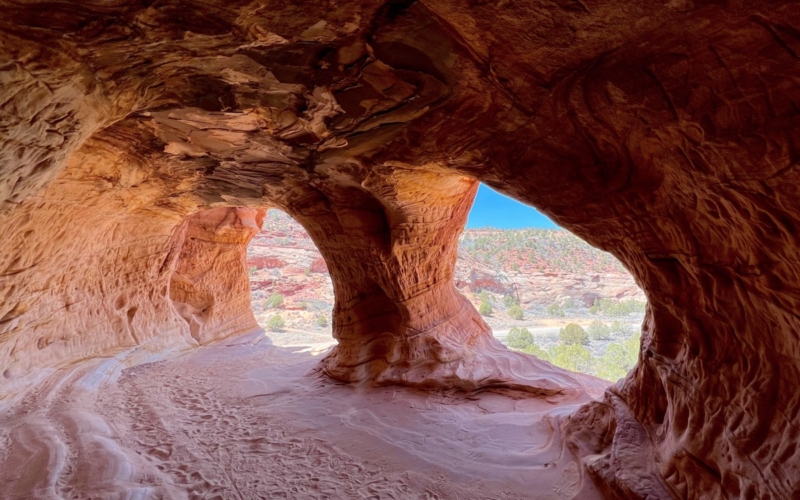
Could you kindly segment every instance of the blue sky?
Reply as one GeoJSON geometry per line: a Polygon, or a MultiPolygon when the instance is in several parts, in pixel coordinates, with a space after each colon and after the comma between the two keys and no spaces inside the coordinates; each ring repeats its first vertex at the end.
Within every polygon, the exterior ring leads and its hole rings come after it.
{"type": "Polygon", "coordinates": [[[507,229],[532,227],[543,228],[558,228],[553,222],[533,208],[503,195],[482,184],[481,183],[467,222],[466,228],[475,228],[490,227],[507,229]]]}

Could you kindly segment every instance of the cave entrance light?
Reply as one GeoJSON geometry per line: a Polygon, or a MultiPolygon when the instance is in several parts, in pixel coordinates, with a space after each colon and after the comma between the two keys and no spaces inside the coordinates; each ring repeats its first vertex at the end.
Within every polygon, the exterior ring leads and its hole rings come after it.
{"type": "Polygon", "coordinates": [[[261,230],[251,241],[247,249],[247,263],[253,312],[259,325],[275,345],[289,347],[303,346],[315,354],[320,354],[336,343],[331,334],[332,316],[334,301],[333,288],[326,264],[313,241],[303,227],[284,212],[272,208],[267,213],[261,230]]]}
{"type": "Polygon", "coordinates": [[[646,298],[628,271],[610,254],[594,248],[535,209],[495,191],[481,183],[459,244],[459,252],[455,275],[456,286],[475,306],[492,329],[494,336],[511,348],[531,354],[564,368],[614,381],[625,376],[637,361],[646,298]]]}

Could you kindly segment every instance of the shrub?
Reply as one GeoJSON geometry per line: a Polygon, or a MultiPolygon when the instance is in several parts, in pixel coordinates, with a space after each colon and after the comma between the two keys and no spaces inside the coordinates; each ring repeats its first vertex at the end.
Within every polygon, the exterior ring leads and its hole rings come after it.
{"type": "Polygon", "coordinates": [[[525,328],[512,327],[509,331],[506,341],[508,346],[515,349],[523,350],[535,343],[534,338],[530,331],[525,328]]]}
{"type": "Polygon", "coordinates": [[[551,362],[555,365],[572,371],[590,374],[594,371],[594,359],[591,353],[584,346],[577,344],[560,344],[553,347],[550,352],[551,362]]]}
{"type": "Polygon", "coordinates": [[[559,334],[559,339],[563,344],[568,345],[580,344],[585,345],[589,345],[589,335],[582,327],[574,323],[571,323],[560,329],[559,334]]]}
{"type": "Polygon", "coordinates": [[[559,304],[555,303],[548,307],[547,312],[550,317],[564,317],[565,315],[564,311],[559,304]]]}
{"type": "Polygon", "coordinates": [[[573,298],[569,297],[564,303],[562,307],[564,308],[562,309],[574,309],[576,306],[573,298]]]}
{"type": "Polygon", "coordinates": [[[282,307],[283,303],[283,296],[274,292],[267,300],[268,307],[273,308],[278,308],[282,307]]]}
{"type": "Polygon", "coordinates": [[[603,322],[598,320],[594,320],[589,326],[587,330],[591,339],[596,340],[606,340],[611,338],[611,329],[603,322]]]}
{"type": "Polygon", "coordinates": [[[534,356],[542,360],[551,361],[551,357],[549,353],[542,349],[538,346],[534,344],[531,344],[521,351],[534,356]]]}
{"type": "Polygon", "coordinates": [[[517,320],[521,320],[524,318],[524,314],[522,309],[519,305],[515,304],[508,308],[508,315],[513,319],[517,320]]]}
{"type": "Polygon", "coordinates": [[[257,271],[257,267],[255,266],[251,266],[248,271],[250,276],[253,276],[257,271]]]}
{"type": "Polygon", "coordinates": [[[647,303],[631,299],[620,301],[604,298],[602,299],[596,299],[594,305],[588,309],[591,314],[601,314],[614,317],[626,316],[632,313],[643,313],[647,303]]]}
{"type": "Polygon", "coordinates": [[[515,305],[519,306],[519,300],[515,297],[511,295],[507,295],[503,297],[503,304],[507,307],[511,307],[515,305]]]}
{"type": "Polygon", "coordinates": [[[622,342],[617,342],[610,344],[599,361],[597,368],[597,376],[606,380],[615,381],[626,376],[637,362],[640,349],[640,336],[632,336],[622,342]]]}
{"type": "Polygon", "coordinates": [[[299,305],[299,308],[303,310],[307,310],[309,306],[308,302],[304,301],[301,301],[299,305]]]}
{"type": "Polygon", "coordinates": [[[285,326],[285,322],[281,315],[275,315],[270,317],[267,321],[267,326],[266,324],[268,330],[274,332],[278,332],[282,331],[285,326]]]}
{"type": "Polygon", "coordinates": [[[626,339],[622,344],[624,349],[625,357],[623,358],[624,362],[624,367],[626,367],[626,371],[630,371],[638,361],[638,360],[641,349],[641,335],[634,335],[626,339]]]}
{"type": "Polygon", "coordinates": [[[491,315],[493,311],[491,304],[487,301],[481,301],[480,305],[478,310],[481,315],[486,316],[491,316],[491,315]]]}
{"type": "Polygon", "coordinates": [[[323,314],[321,314],[317,317],[316,322],[317,326],[322,327],[324,327],[328,326],[328,321],[327,317],[323,314]]]}
{"type": "Polygon", "coordinates": [[[610,332],[613,334],[624,337],[628,337],[634,333],[632,327],[627,323],[621,322],[615,319],[610,326],[610,332]]]}

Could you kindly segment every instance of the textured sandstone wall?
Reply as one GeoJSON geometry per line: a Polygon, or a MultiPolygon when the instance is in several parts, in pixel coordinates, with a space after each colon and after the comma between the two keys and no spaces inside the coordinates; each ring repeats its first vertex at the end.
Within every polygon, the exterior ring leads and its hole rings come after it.
{"type": "MultiPolygon", "coordinates": [[[[467,300],[456,291],[453,281],[458,236],[465,223],[478,184],[473,180],[445,172],[432,171],[421,173],[399,166],[365,172],[359,189],[325,194],[333,209],[317,206],[299,208],[289,203],[286,208],[307,230],[327,262],[335,292],[334,335],[340,342],[324,363],[325,371],[333,377],[354,382],[375,379],[379,382],[403,381],[413,384],[440,383],[442,378],[452,377],[457,364],[444,368],[441,361],[462,360],[468,345],[494,343],[489,328],[467,300]],[[448,373],[430,373],[441,369],[448,373]]],[[[471,377],[464,377],[466,385],[478,383],[471,377]]]]}
{"type": "Polygon", "coordinates": [[[169,296],[175,309],[188,325],[191,337],[201,344],[237,333],[259,328],[252,313],[249,281],[245,262],[247,245],[252,237],[259,232],[266,210],[234,209],[221,207],[204,210],[189,217],[175,234],[183,239],[178,258],[170,279],[169,296]]]}
{"type": "Polygon", "coordinates": [[[209,235],[216,215],[181,226],[186,217],[205,207],[281,207],[303,223],[328,261],[337,292],[335,330],[343,345],[323,364],[328,374],[344,380],[463,387],[510,384],[548,393],[570,387],[568,376],[509,354],[490,341],[485,327],[452,288],[452,251],[476,178],[534,205],[589,242],[615,254],[630,269],[650,300],[639,365],[600,401],[582,408],[569,422],[570,442],[599,486],[611,498],[793,498],[800,490],[799,422],[800,288],[798,241],[800,169],[800,12],[792,2],[593,1],[468,3],[439,0],[411,2],[164,2],[151,4],[83,1],[72,4],[4,2],[0,31],[2,121],[0,131],[0,361],[7,386],[39,367],[53,366],[159,338],[206,339],[248,324],[236,291],[243,278],[227,277],[209,256],[244,243],[252,229],[249,217],[223,223],[220,235],[209,235]],[[189,249],[223,281],[221,301],[232,307],[211,307],[198,286],[212,286],[193,266],[189,249]],[[196,236],[180,263],[179,231],[196,236]],[[230,223],[242,233],[227,241],[230,223]]]}
{"type": "Polygon", "coordinates": [[[249,304],[249,285],[244,269],[245,247],[263,219],[263,211],[222,208],[207,210],[185,219],[192,202],[168,196],[170,188],[157,179],[158,166],[126,154],[128,136],[112,130],[88,142],[71,158],[66,170],[36,196],[27,198],[2,218],[4,239],[0,240],[0,296],[4,297],[0,307],[0,394],[8,395],[46,373],[47,368],[69,365],[85,358],[110,355],[136,347],[154,353],[172,347],[195,345],[237,332],[257,328],[249,304]],[[191,309],[202,303],[202,311],[191,309]]]}

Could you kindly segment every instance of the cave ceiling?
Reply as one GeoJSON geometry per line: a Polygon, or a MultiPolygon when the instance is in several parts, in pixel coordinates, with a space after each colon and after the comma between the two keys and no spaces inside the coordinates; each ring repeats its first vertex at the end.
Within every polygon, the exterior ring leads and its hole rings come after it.
{"type": "Polygon", "coordinates": [[[595,246],[611,252],[629,269],[649,298],[639,362],[628,376],[572,416],[566,429],[570,447],[608,498],[796,498],[799,493],[800,349],[800,12],[795,2],[558,0],[553,2],[363,1],[81,1],[71,2],[0,1],[0,367],[7,395],[38,380],[40,371],[126,348],[165,349],[180,340],[196,345],[254,328],[242,255],[268,208],[281,208],[304,225],[326,259],[335,287],[334,334],[341,343],[321,364],[324,374],[342,381],[470,390],[502,385],[546,397],[589,389],[549,365],[504,351],[481,318],[451,284],[458,240],[479,180],[535,207],[595,246]]]}

